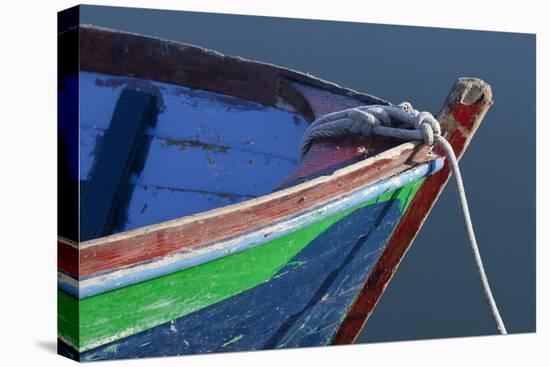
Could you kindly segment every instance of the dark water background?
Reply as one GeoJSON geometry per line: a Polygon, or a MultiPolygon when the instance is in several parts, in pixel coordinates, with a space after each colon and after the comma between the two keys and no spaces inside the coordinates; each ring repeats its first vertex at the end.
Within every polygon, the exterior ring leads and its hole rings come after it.
{"type": "MultiPolygon", "coordinates": [[[[510,333],[534,332],[535,328],[535,35],[337,22],[106,7],[82,6],[81,22],[195,44],[227,54],[276,64],[302,71],[359,91],[375,95],[396,103],[408,100],[418,109],[438,112],[454,80],[461,76],[480,77],[492,85],[495,102],[461,162],[468,197],[480,248],[497,303],[510,333]]],[[[443,193],[360,336],[359,342],[371,342],[495,334],[496,330],[482,292],[462,223],[453,185],[449,185],[443,193]]]]}

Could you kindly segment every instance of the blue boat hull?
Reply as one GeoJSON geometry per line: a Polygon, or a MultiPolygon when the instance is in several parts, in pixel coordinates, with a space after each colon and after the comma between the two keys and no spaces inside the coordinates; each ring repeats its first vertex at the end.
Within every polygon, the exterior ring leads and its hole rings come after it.
{"type": "Polygon", "coordinates": [[[330,343],[347,312],[383,250],[386,243],[402,215],[398,199],[367,206],[357,210],[336,223],[314,240],[275,276],[265,283],[209,307],[145,331],[79,354],[60,340],[59,351],[64,355],[84,361],[195,354],[200,353],[223,352],[326,345],[330,343]]]}

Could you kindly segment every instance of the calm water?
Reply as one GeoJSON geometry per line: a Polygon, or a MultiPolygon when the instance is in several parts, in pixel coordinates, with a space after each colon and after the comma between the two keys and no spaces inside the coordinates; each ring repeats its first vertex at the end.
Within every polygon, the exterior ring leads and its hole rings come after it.
{"type": "MultiPolygon", "coordinates": [[[[510,333],[535,332],[535,35],[303,20],[84,6],[81,22],[195,44],[228,54],[277,64],[306,72],[353,89],[376,95],[394,102],[409,101],[418,109],[438,112],[454,80],[461,76],[480,77],[492,85],[495,102],[461,163],[479,244],[494,294],[510,333]]],[[[496,330],[484,299],[462,224],[453,186],[449,185],[439,200],[374,312],[358,342],[369,342],[495,334],[496,330]]]]}

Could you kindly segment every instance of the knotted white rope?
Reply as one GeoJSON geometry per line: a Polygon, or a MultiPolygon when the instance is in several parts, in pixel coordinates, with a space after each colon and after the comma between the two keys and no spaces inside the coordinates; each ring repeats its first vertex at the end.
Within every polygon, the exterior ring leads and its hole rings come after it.
{"type": "Polygon", "coordinates": [[[410,103],[404,102],[399,105],[374,105],[358,107],[340,111],[323,116],[312,123],[304,135],[301,148],[301,161],[303,159],[315,139],[337,137],[353,135],[367,136],[376,135],[397,138],[405,140],[419,140],[430,146],[437,144],[444,152],[449,162],[454,177],[465,227],[481,281],[485,296],[500,334],[507,335],[506,329],[491,291],[479,251],[471,219],[460,169],[453,148],[441,134],[440,123],[428,112],[420,112],[414,109],[410,103]]]}

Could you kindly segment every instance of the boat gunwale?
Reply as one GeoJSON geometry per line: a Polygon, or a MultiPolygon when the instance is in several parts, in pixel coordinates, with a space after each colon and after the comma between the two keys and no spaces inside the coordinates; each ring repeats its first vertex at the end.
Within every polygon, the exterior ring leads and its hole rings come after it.
{"type": "MultiPolygon", "coordinates": [[[[409,150],[413,150],[422,145],[421,142],[407,142],[373,156],[339,169],[328,175],[323,175],[296,185],[251,199],[206,211],[177,218],[122,232],[100,237],[95,239],[80,242],[77,246],[81,250],[130,238],[139,236],[166,229],[172,229],[180,226],[202,221],[202,220],[209,219],[219,216],[226,215],[277,199],[314,187],[322,183],[327,183],[333,180],[347,176],[357,171],[363,170],[373,165],[382,160],[392,159],[401,155],[409,150]]],[[[392,176],[382,176],[376,180],[365,185],[370,185],[392,176]]],[[[58,236],[58,240],[63,243],[68,244],[66,239],[58,236]]],[[[321,204],[335,198],[329,197],[322,202],[318,202],[315,204],[321,204]]],[[[70,240],[70,245],[74,246],[76,242],[70,240]]],[[[425,161],[419,161],[414,164],[422,163],[425,161]]],[[[345,193],[354,191],[354,188],[345,193]]],[[[427,157],[426,161],[431,159],[427,157]]]]}

